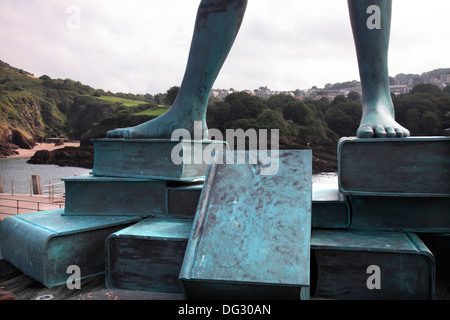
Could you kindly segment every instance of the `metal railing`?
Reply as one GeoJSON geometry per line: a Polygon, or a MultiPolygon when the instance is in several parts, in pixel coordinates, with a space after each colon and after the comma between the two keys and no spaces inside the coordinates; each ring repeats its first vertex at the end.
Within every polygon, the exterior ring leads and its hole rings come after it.
{"type": "Polygon", "coordinates": [[[2,210],[0,214],[9,215],[16,215],[22,213],[26,213],[22,211],[33,212],[38,212],[46,210],[50,210],[48,206],[54,206],[54,209],[61,209],[64,205],[64,203],[55,203],[40,201],[36,201],[17,199],[13,199],[5,197],[0,196],[0,200],[8,204],[0,204],[0,210],[2,210]],[[3,212],[2,208],[14,209],[9,212],[3,212]],[[15,210],[15,213],[10,212],[15,210]],[[46,208],[43,208],[44,204],[46,208]],[[8,202],[12,203],[10,204],[8,202]]]}
{"type": "MultiPolygon", "coordinates": [[[[65,191],[64,182],[54,183],[49,182],[49,184],[42,186],[40,182],[40,178],[36,181],[36,185],[33,185],[33,179],[30,180],[29,187],[29,192],[30,196],[37,195],[48,194],[49,201],[54,201],[55,198],[65,198],[65,191]]],[[[8,194],[15,195],[14,180],[10,181],[11,192],[8,192],[8,194]]],[[[0,195],[5,194],[1,177],[0,175],[0,195]]]]}
{"type": "Polygon", "coordinates": [[[46,189],[45,193],[49,193],[48,194],[49,201],[55,201],[55,197],[64,198],[65,196],[65,191],[64,182],[59,182],[61,183],[50,183],[47,185],[43,185],[45,191],[46,189]]]}
{"type": "Polygon", "coordinates": [[[40,200],[23,199],[24,194],[15,194],[14,185],[14,181],[11,179],[11,192],[5,193],[0,175],[0,214],[5,215],[13,215],[30,212],[38,212],[46,210],[61,209],[65,204],[65,187],[64,182],[54,183],[49,182],[49,185],[42,186],[40,178],[38,175],[33,175],[30,182],[29,197],[38,196],[40,200]],[[48,193],[48,201],[43,199],[47,198],[48,193]]]}

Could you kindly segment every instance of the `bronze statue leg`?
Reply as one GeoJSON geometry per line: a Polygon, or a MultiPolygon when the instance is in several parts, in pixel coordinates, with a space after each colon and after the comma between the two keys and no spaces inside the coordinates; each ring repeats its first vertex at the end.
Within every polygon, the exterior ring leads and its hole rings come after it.
{"type": "MultiPolygon", "coordinates": [[[[167,113],[155,119],[135,127],[118,129],[108,132],[108,137],[115,138],[170,138],[173,131],[177,129],[185,129],[194,134],[194,123],[202,123],[202,133],[207,133],[206,112],[209,95],[215,80],[229,53],[236,37],[242,22],[247,4],[247,0],[202,0],[199,7],[187,66],[177,99],[167,113]]],[[[387,61],[390,31],[392,0],[348,0],[348,5],[358,60],[362,89],[362,108],[363,114],[357,134],[358,138],[406,137],[410,135],[409,131],[395,121],[395,113],[393,103],[390,95],[388,67],[387,61]]]]}
{"type": "Polygon", "coordinates": [[[363,113],[360,125],[356,135],[361,138],[406,137],[410,135],[410,132],[395,121],[395,115],[394,106],[390,95],[388,65],[388,52],[390,31],[392,4],[392,0],[348,0],[348,4],[352,28],[355,42],[362,88],[362,109],[363,113]]]}
{"type": "Polygon", "coordinates": [[[173,131],[177,129],[188,129],[193,137],[194,131],[194,122],[202,123],[202,130],[203,134],[207,133],[206,116],[207,105],[212,87],[230,51],[241,25],[247,4],[247,0],[202,0],[198,10],[186,71],[176,100],[168,112],[157,118],[135,127],[117,129],[108,132],[107,136],[111,138],[125,138],[129,139],[150,138],[157,138],[170,139],[173,131]]]}

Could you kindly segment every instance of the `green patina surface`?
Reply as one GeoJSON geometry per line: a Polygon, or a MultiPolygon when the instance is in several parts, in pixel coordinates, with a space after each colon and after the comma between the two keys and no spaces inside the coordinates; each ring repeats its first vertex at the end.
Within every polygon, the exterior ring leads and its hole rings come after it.
{"type": "Polygon", "coordinates": [[[133,140],[119,139],[100,139],[94,141],[94,149],[95,155],[93,172],[93,176],[119,177],[149,179],[155,179],[173,181],[191,181],[197,179],[204,179],[207,169],[211,152],[225,150],[227,146],[226,142],[205,140],[195,141],[186,140],[180,141],[175,141],[164,139],[137,139],[133,140]],[[177,164],[178,159],[181,163],[177,164]]]}
{"type": "Polygon", "coordinates": [[[178,279],[186,247],[192,227],[192,220],[179,220],[167,218],[149,218],[139,223],[114,233],[107,238],[106,245],[106,284],[107,288],[173,293],[182,293],[182,289],[178,279]]]}
{"type": "Polygon", "coordinates": [[[188,297],[217,298],[238,297],[243,295],[247,297],[300,298],[301,290],[309,286],[309,252],[310,246],[312,189],[311,185],[312,167],[311,151],[280,151],[278,172],[273,175],[261,176],[261,164],[211,164],[200,201],[180,276],[188,297]]]}
{"type": "Polygon", "coordinates": [[[137,217],[65,217],[61,215],[64,209],[18,215],[4,219],[0,226],[1,248],[3,257],[23,272],[48,287],[52,287],[66,283],[69,276],[66,269],[72,265],[80,266],[82,278],[90,277],[104,272],[104,244],[108,235],[129,225],[141,220],[137,217]]]}
{"type": "Polygon", "coordinates": [[[330,230],[312,230],[311,249],[313,253],[316,272],[313,277],[313,291],[311,295],[316,298],[350,300],[374,300],[433,299],[435,291],[435,260],[433,255],[417,235],[410,233],[396,232],[352,231],[330,230]],[[369,289],[367,284],[373,271],[368,272],[370,266],[374,266],[380,271],[376,276],[381,286],[377,289],[369,289]]]}
{"type": "Polygon", "coordinates": [[[339,142],[338,149],[338,166],[339,186],[341,191],[346,194],[380,196],[450,197],[450,137],[410,137],[409,138],[373,139],[342,138],[339,142]]]}

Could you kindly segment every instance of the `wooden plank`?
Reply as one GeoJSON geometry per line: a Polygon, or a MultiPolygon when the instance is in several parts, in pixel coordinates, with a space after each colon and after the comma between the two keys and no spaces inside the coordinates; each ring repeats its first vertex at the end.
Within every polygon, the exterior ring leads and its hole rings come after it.
{"type": "Polygon", "coordinates": [[[8,292],[2,287],[0,287],[0,301],[11,300],[20,300],[17,297],[8,292]]]}
{"type": "Polygon", "coordinates": [[[178,294],[159,292],[150,292],[129,290],[111,289],[104,289],[99,291],[86,293],[69,299],[67,300],[133,300],[131,301],[144,300],[148,301],[151,300],[158,300],[151,306],[153,310],[155,306],[162,311],[167,311],[157,302],[159,301],[168,300],[172,301],[177,300],[184,300],[184,296],[182,294],[178,294]]]}
{"type": "Polygon", "coordinates": [[[53,296],[53,300],[62,300],[79,297],[92,291],[98,291],[105,288],[105,283],[104,274],[81,280],[81,289],[71,290],[65,285],[49,288],[45,287],[44,285],[24,274],[4,259],[0,259],[0,285],[4,287],[5,291],[20,300],[35,300],[39,297],[46,295],[49,295],[53,296]]]}
{"type": "Polygon", "coordinates": [[[33,194],[36,195],[43,195],[41,179],[39,175],[32,175],[32,186],[33,194]]]}

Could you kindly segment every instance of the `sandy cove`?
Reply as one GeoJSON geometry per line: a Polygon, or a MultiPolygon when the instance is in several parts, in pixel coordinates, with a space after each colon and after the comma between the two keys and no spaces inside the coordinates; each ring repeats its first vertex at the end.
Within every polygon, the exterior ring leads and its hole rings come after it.
{"type": "Polygon", "coordinates": [[[30,158],[34,155],[36,151],[45,150],[52,151],[58,149],[60,149],[66,147],[79,147],[81,143],[77,142],[67,142],[62,145],[57,146],[56,147],[54,143],[37,143],[35,147],[32,149],[15,149],[17,150],[19,154],[6,157],[7,158],[30,158]]]}

